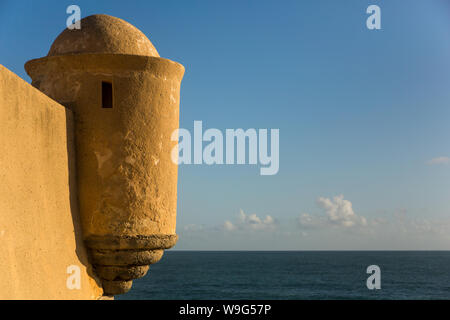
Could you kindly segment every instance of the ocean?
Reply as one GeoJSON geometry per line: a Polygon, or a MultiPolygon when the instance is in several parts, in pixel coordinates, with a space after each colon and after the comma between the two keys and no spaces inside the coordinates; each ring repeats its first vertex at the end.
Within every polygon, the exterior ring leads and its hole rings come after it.
{"type": "Polygon", "coordinates": [[[183,251],[167,250],[160,262],[151,266],[149,272],[144,278],[135,280],[131,292],[116,297],[117,300],[134,299],[155,299],[159,300],[184,299],[204,300],[209,299],[252,299],[256,300],[277,299],[436,299],[450,299],[450,251],[272,251],[183,251]],[[381,271],[381,289],[369,290],[366,285],[367,278],[371,275],[365,272],[369,265],[378,265],[381,271]]]}

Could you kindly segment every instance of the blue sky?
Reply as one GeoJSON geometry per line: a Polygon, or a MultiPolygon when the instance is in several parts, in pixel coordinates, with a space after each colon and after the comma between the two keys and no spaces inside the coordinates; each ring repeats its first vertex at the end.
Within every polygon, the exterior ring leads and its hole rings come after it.
{"type": "Polygon", "coordinates": [[[74,3],[81,7],[82,17],[98,13],[109,14],[127,20],[145,33],[163,57],[182,63],[187,68],[181,91],[181,127],[192,130],[194,120],[202,120],[205,128],[280,128],[280,170],[276,176],[259,176],[259,166],[230,166],[184,165],[179,168],[178,232],[181,237],[176,249],[254,249],[258,250],[355,249],[450,249],[450,125],[450,6],[446,0],[421,1],[379,0],[303,1],[20,1],[0,0],[0,63],[29,81],[22,65],[28,60],[46,55],[54,39],[65,28],[67,7],[74,3]],[[380,5],[382,30],[368,30],[366,8],[371,4],[380,5]]]}

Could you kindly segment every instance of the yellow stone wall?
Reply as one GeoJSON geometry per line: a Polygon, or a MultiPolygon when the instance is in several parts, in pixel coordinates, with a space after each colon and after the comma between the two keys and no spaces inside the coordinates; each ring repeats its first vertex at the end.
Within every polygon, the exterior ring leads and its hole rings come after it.
{"type": "Polygon", "coordinates": [[[76,181],[72,113],[33,87],[0,64],[0,299],[98,299],[103,293],[97,282],[92,276],[92,268],[88,262],[85,248],[83,244],[77,204],[76,181]],[[67,267],[76,266],[80,268],[81,289],[69,289],[66,282],[70,276],[67,267]]]}

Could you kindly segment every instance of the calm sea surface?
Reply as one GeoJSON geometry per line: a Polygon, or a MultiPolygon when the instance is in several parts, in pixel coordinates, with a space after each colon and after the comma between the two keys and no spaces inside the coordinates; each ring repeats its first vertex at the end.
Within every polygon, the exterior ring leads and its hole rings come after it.
{"type": "Polygon", "coordinates": [[[324,251],[300,252],[238,252],[166,251],[161,261],[151,267],[146,277],[134,281],[132,290],[126,294],[115,298],[119,300],[124,299],[450,299],[450,251],[404,252],[383,252],[379,251],[349,252],[328,252],[324,251]],[[381,290],[368,290],[366,286],[367,277],[366,270],[369,265],[378,265],[381,270],[381,290]]]}

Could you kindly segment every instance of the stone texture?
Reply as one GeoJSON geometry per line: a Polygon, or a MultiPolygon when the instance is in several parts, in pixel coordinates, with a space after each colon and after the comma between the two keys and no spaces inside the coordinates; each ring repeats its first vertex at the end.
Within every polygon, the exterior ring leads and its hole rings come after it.
{"type": "Polygon", "coordinates": [[[90,248],[94,249],[98,249],[125,250],[138,248],[150,250],[155,249],[168,249],[172,247],[177,243],[178,237],[176,234],[170,235],[161,235],[155,234],[157,235],[141,236],[143,235],[135,236],[92,236],[86,239],[86,243],[90,248]]]}
{"type": "Polygon", "coordinates": [[[134,266],[138,266],[154,264],[160,260],[163,254],[163,250],[145,250],[141,251],[133,250],[91,250],[90,252],[91,260],[94,265],[109,266],[128,266],[126,265],[134,266]]]}
{"type": "Polygon", "coordinates": [[[143,266],[132,266],[128,267],[128,266],[124,267],[116,266],[97,266],[95,270],[98,275],[103,279],[111,281],[126,281],[134,279],[140,278],[146,275],[149,269],[148,264],[143,266]]]}
{"type": "Polygon", "coordinates": [[[127,292],[131,289],[132,285],[132,281],[115,281],[103,280],[103,287],[105,294],[105,295],[110,296],[118,295],[119,294],[123,294],[127,292]]]}
{"type": "Polygon", "coordinates": [[[89,16],[81,20],[81,29],[65,29],[56,39],[50,49],[48,56],[75,54],[84,53],[108,53],[138,55],[159,57],[159,54],[150,41],[142,32],[132,25],[122,19],[102,14],[89,16]]]}
{"type": "Polygon", "coordinates": [[[13,73],[0,65],[0,206],[0,299],[98,299],[102,294],[101,284],[94,275],[83,242],[77,199],[73,128],[73,113],[37,90],[13,73]],[[66,271],[69,266],[80,267],[80,289],[70,289],[65,285],[70,275],[66,271]]]}

